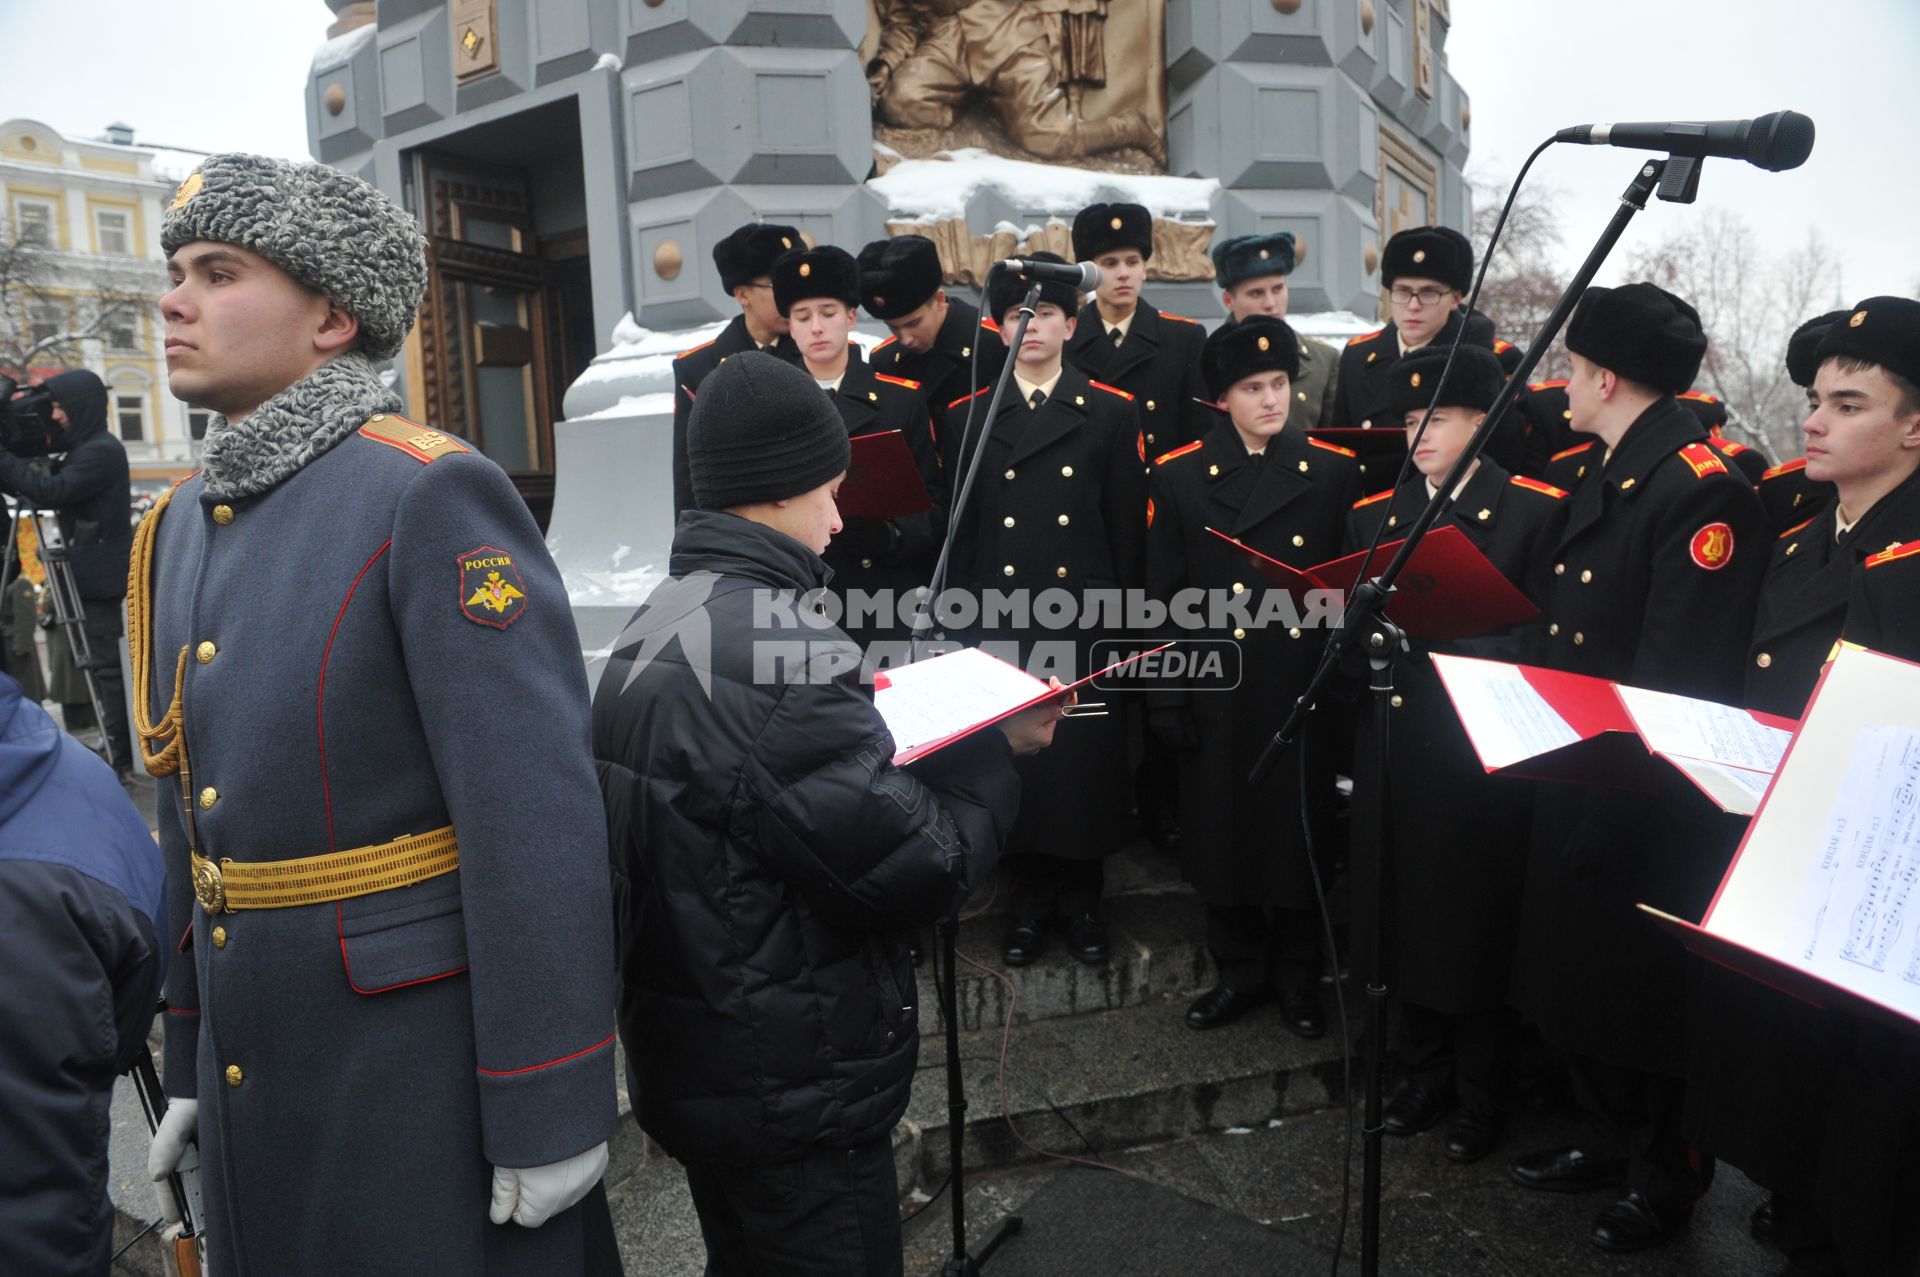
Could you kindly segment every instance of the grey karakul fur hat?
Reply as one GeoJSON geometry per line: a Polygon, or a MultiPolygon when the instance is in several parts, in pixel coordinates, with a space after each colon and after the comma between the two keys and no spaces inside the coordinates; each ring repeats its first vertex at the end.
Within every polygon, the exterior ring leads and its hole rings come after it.
{"type": "Polygon", "coordinates": [[[427,284],[426,242],[411,215],[366,181],[325,165],[237,153],[210,156],[179,187],[162,221],[162,249],[170,257],[181,245],[200,240],[232,244],[269,259],[302,284],[325,295],[360,319],[362,351],[375,361],[396,356],[415,321],[427,284]]]}

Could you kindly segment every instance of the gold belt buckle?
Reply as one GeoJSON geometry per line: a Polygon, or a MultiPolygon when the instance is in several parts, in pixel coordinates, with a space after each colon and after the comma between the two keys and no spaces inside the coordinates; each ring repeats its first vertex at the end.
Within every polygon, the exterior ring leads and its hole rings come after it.
{"type": "Polygon", "coordinates": [[[201,906],[210,914],[223,912],[227,903],[221,870],[214,861],[196,854],[192,864],[192,877],[194,893],[201,906]]]}

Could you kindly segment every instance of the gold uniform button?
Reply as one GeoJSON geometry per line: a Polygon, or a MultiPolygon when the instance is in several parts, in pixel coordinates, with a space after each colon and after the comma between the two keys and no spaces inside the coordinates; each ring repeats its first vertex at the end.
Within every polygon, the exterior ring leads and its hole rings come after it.
{"type": "Polygon", "coordinates": [[[209,811],[214,808],[219,799],[218,791],[212,787],[207,787],[202,789],[199,796],[199,805],[201,809],[209,811]]]}
{"type": "Polygon", "coordinates": [[[870,570],[873,566],[873,560],[869,558],[863,558],[861,561],[861,567],[866,570],[870,570]]]}
{"type": "Polygon", "coordinates": [[[1763,652],[1756,657],[1756,665],[1760,668],[1765,669],[1771,667],[1772,659],[1769,653],[1763,652]]]}
{"type": "Polygon", "coordinates": [[[239,1065],[231,1064],[225,1068],[225,1079],[229,1086],[238,1087],[244,1080],[244,1074],[239,1065]]]}
{"type": "Polygon", "coordinates": [[[1065,566],[1057,567],[1056,574],[1057,578],[1066,578],[1068,574],[1068,570],[1065,566]]]}
{"type": "Polygon", "coordinates": [[[1583,583],[1591,583],[1593,576],[1591,570],[1583,570],[1580,575],[1580,581],[1583,583]]]}
{"type": "Polygon", "coordinates": [[[1062,466],[1061,473],[1063,477],[1071,478],[1074,473],[1073,467],[1070,465],[1062,466]]]}
{"type": "Polygon", "coordinates": [[[1551,623],[1549,627],[1549,634],[1556,637],[1560,631],[1560,627],[1557,622],[1555,623],[1551,623]]]}
{"type": "Polygon", "coordinates": [[[1003,575],[1010,577],[1015,574],[1015,566],[1010,564],[1003,567],[1003,575]]]}
{"type": "Polygon", "coordinates": [[[1289,629],[1289,638],[1297,639],[1302,636],[1302,630],[1296,627],[1289,629]]]}
{"type": "Polygon", "coordinates": [[[1010,481],[1015,478],[1015,471],[1009,467],[1004,473],[1004,479],[1010,481]]]}
{"type": "Polygon", "coordinates": [[[1403,698],[1396,694],[1390,698],[1390,705],[1394,708],[1399,708],[1403,706],[1403,698]]]}
{"type": "Polygon", "coordinates": [[[1146,407],[1148,411],[1156,411],[1156,403],[1153,399],[1146,400],[1146,407]]]}
{"type": "Polygon", "coordinates": [[[1242,628],[1235,628],[1233,632],[1233,637],[1237,640],[1243,640],[1246,636],[1246,631],[1242,628]]]}
{"type": "Polygon", "coordinates": [[[224,949],[227,943],[228,933],[224,927],[215,927],[212,933],[212,940],[216,949],[224,949]]]}
{"type": "Polygon", "coordinates": [[[224,526],[231,524],[234,518],[234,512],[231,506],[226,504],[218,504],[213,507],[212,518],[217,525],[224,526]]]}
{"type": "Polygon", "coordinates": [[[1070,525],[1070,519],[1069,515],[1063,513],[1058,516],[1058,524],[1063,527],[1070,525]]]}
{"type": "Polygon", "coordinates": [[[1232,586],[1232,594],[1237,595],[1245,592],[1245,584],[1240,582],[1235,582],[1232,586]]]}
{"type": "Polygon", "coordinates": [[[211,641],[203,641],[196,647],[196,658],[198,662],[204,665],[212,662],[217,654],[217,646],[211,641]]]}
{"type": "Polygon", "coordinates": [[[1156,435],[1149,433],[1145,437],[1147,444],[1153,444],[1157,443],[1156,435]]]}
{"type": "Polygon", "coordinates": [[[1553,570],[1555,575],[1564,575],[1567,566],[1563,563],[1556,563],[1553,570]]]}
{"type": "Polygon", "coordinates": [[[376,414],[369,418],[369,424],[382,422],[387,419],[385,414],[376,414]]]}
{"type": "Polygon", "coordinates": [[[1297,396],[1300,401],[1304,402],[1307,398],[1307,393],[1303,390],[1298,392],[1297,391],[1297,396]]]}
{"type": "Polygon", "coordinates": [[[1581,632],[1576,632],[1573,637],[1573,641],[1576,646],[1584,644],[1584,634],[1581,632]]]}
{"type": "Polygon", "coordinates": [[[1304,539],[1303,535],[1297,534],[1292,537],[1292,545],[1296,547],[1304,547],[1304,539]]]}
{"type": "Polygon", "coordinates": [[[1006,516],[1003,520],[1003,526],[1007,528],[1013,528],[1016,524],[1016,519],[1012,516],[1006,516]]]}
{"type": "Polygon", "coordinates": [[[963,346],[961,353],[962,358],[971,358],[971,350],[970,346],[963,346]]]}

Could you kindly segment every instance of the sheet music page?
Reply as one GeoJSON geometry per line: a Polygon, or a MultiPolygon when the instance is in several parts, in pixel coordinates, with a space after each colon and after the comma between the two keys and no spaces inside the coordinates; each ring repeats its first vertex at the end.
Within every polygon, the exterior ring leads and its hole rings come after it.
{"type": "Polygon", "coordinates": [[[1673,754],[1664,754],[1665,758],[1685,775],[1711,799],[1724,810],[1734,814],[1751,816],[1756,812],[1772,779],[1772,773],[1751,770],[1673,754]]]}
{"type": "Polygon", "coordinates": [[[896,761],[931,743],[937,742],[1004,714],[1046,692],[1047,685],[1014,666],[972,647],[886,670],[888,684],[875,690],[874,703],[895,739],[896,761]]]}
{"type": "Polygon", "coordinates": [[[1616,689],[1646,744],[1653,752],[1706,760],[1771,775],[1777,769],[1793,734],[1761,723],[1744,709],[1669,693],[1622,685],[1616,689]]]}
{"type": "Polygon", "coordinates": [[[1913,893],[1920,866],[1920,727],[1870,726],[1859,733],[1845,776],[1828,812],[1824,843],[1807,871],[1780,955],[1827,979],[1920,1017],[1920,906],[1913,893]]]}
{"type": "Polygon", "coordinates": [[[1432,659],[1447,688],[1456,711],[1485,768],[1492,771],[1577,742],[1581,737],[1512,664],[1435,653],[1432,659]]]}

